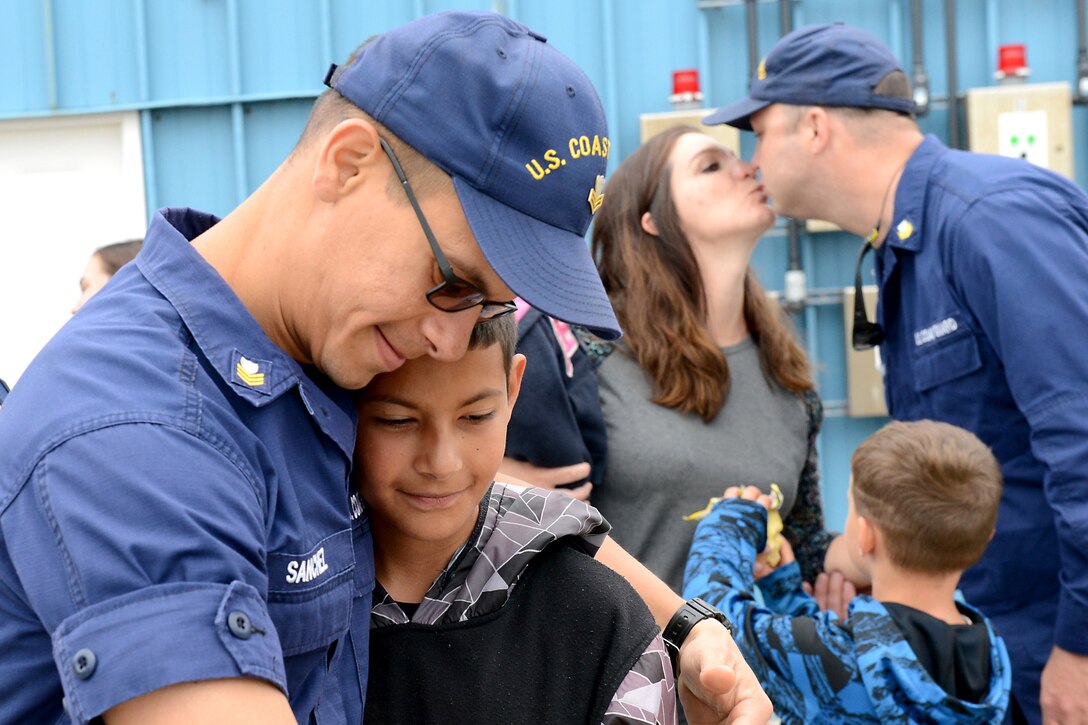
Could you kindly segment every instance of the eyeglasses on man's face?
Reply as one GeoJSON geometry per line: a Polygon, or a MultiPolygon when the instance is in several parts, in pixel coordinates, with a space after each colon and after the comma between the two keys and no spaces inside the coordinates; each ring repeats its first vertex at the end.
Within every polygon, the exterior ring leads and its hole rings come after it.
{"type": "Polygon", "coordinates": [[[480,306],[479,320],[493,319],[516,311],[515,303],[488,300],[480,288],[456,275],[445,255],[442,251],[409,183],[405,173],[393,150],[385,140],[380,138],[381,146],[388,157],[407,195],[430,246],[443,278],[441,282],[426,293],[427,299],[431,305],[445,312],[457,312],[480,306]]]}

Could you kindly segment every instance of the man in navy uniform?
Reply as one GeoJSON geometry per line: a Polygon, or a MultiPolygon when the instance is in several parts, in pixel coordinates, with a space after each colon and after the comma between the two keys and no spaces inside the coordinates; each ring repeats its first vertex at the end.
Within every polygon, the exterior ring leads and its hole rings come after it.
{"type": "MultiPolygon", "coordinates": [[[[842,24],[803,27],[781,39],[759,65],[748,97],[705,120],[755,131],[759,142],[753,159],[776,211],[789,217],[826,219],[867,239],[858,263],[869,248],[876,248],[876,273],[880,290],[877,326],[856,309],[853,345],[859,348],[880,344],[889,414],[901,420],[938,419],[970,430],[992,448],[1002,465],[1005,485],[996,534],[983,559],[965,573],[961,584],[964,595],[994,621],[1007,642],[1014,669],[1014,704],[1030,722],[1088,722],[1088,448],[1088,195],[1068,180],[1024,161],[951,150],[916,127],[908,80],[895,56],[873,35],[842,24]]],[[[844,566],[840,542],[829,550],[827,568],[844,566]]]]}
{"type": "MultiPolygon", "coordinates": [[[[426,17],[380,36],[331,73],[295,150],[260,188],[222,221],[190,209],[164,209],[154,216],[141,254],[55,336],[21,378],[0,419],[0,722],[87,722],[102,716],[107,722],[360,723],[365,694],[373,561],[364,508],[347,486],[356,427],[353,391],[411,358],[459,359],[477,321],[513,311],[515,292],[545,312],[615,337],[620,333],[583,239],[607,159],[604,153],[565,154],[581,138],[608,138],[601,104],[585,74],[528,28],[495,14],[451,13],[426,17]]],[[[771,705],[713,613],[693,625],[680,655],[681,689],[699,722],[766,722],[771,705]]],[[[681,603],[662,583],[645,577],[611,545],[600,552],[635,584],[662,624],[681,603]]]]}

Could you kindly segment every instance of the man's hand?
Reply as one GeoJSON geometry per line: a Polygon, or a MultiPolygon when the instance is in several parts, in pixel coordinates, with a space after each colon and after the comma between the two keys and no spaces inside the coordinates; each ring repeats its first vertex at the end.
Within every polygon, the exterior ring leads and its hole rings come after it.
{"type": "Polygon", "coordinates": [[[860,568],[853,560],[847,550],[847,544],[843,535],[839,534],[833,538],[826,553],[824,563],[824,571],[829,572],[838,571],[858,589],[865,589],[871,587],[872,583],[869,574],[860,568]]]}
{"type": "Polygon", "coordinates": [[[707,619],[696,624],[687,637],[680,651],[680,673],[677,687],[689,725],[765,725],[770,720],[773,710],[771,703],[727,631],[718,621],[707,619]]]}
{"type": "Polygon", "coordinates": [[[514,483],[526,484],[542,488],[557,490],[580,500],[588,501],[593,488],[593,484],[588,481],[591,466],[585,462],[568,466],[552,468],[540,467],[505,456],[498,472],[497,479],[514,483]],[[567,488],[560,485],[582,482],[579,486],[567,488]]]}
{"type": "Polygon", "coordinates": [[[840,619],[845,621],[849,615],[849,604],[857,595],[857,590],[854,584],[850,581],[839,571],[833,571],[829,573],[823,572],[817,575],[814,587],[807,582],[802,583],[803,590],[814,598],[821,611],[834,611],[840,619]]]}
{"type": "Polygon", "coordinates": [[[1075,654],[1054,646],[1047,663],[1042,671],[1040,696],[1044,725],[1088,725],[1088,656],[1075,654]]]}
{"type": "MultiPolygon", "coordinates": [[[[686,638],[680,652],[680,679],[678,689],[689,725],[766,725],[772,713],[771,704],[728,632],[718,621],[709,619],[696,624],[686,638]]],[[[684,601],[674,592],[608,536],[597,553],[596,559],[623,576],[640,594],[653,614],[659,627],[664,628],[684,601]]]]}

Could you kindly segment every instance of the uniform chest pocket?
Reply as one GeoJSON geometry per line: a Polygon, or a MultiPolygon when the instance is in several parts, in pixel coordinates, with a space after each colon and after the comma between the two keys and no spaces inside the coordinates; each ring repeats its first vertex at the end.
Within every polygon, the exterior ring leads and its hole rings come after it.
{"type": "Polygon", "coordinates": [[[354,589],[355,559],[350,528],[329,536],[307,551],[299,553],[276,552],[268,555],[269,589],[269,611],[280,639],[284,655],[289,656],[324,648],[341,637],[349,627],[354,589]]]}
{"type": "Polygon", "coordinates": [[[982,367],[982,363],[977,338],[965,329],[962,333],[950,339],[941,340],[915,349],[912,359],[912,365],[916,392],[923,392],[972,373],[982,367]]]}

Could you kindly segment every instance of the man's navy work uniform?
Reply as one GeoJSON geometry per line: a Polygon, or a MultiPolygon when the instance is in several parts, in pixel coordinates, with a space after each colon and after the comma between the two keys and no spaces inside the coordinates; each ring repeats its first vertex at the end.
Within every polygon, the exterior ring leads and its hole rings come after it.
{"type": "Polygon", "coordinates": [[[936,419],[967,428],[993,449],[1002,466],[1005,484],[996,533],[982,560],[965,574],[960,585],[967,599],[993,620],[1006,641],[1013,665],[1015,698],[1033,722],[1039,722],[1039,677],[1054,644],[1076,654],[1088,654],[1088,196],[1070,181],[1020,160],[948,150],[935,137],[927,137],[906,164],[896,195],[893,227],[877,258],[876,271],[880,287],[878,319],[887,334],[881,347],[889,412],[896,420],[936,419]]]}
{"type": "Polygon", "coordinates": [[[71,720],[84,723],[119,703],[175,683],[214,678],[259,678],[285,691],[299,722],[361,722],[373,571],[370,537],[359,501],[349,499],[348,479],[357,423],[351,397],[312,369],[305,369],[274,345],[226,283],[188,242],[217,221],[191,210],[167,210],[155,216],[136,264],[128,265],[57,334],[28,369],[0,413],[0,678],[0,723],[60,721],[66,708],[71,720]]]}

